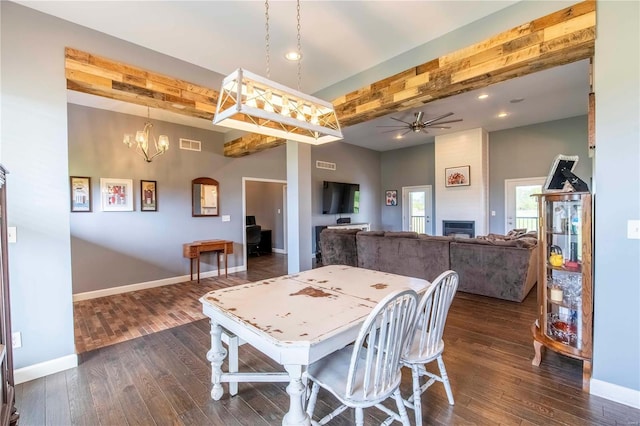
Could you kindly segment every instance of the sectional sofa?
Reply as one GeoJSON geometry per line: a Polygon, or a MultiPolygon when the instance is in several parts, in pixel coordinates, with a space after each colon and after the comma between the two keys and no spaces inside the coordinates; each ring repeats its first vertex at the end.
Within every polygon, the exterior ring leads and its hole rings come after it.
{"type": "Polygon", "coordinates": [[[321,260],[323,265],[336,264],[343,264],[432,280],[445,270],[451,269],[458,272],[460,278],[458,290],[462,291],[521,303],[537,281],[537,240],[534,234],[509,234],[505,236],[491,234],[487,236],[470,239],[424,235],[411,232],[392,232],[326,229],[320,235],[321,260]]]}

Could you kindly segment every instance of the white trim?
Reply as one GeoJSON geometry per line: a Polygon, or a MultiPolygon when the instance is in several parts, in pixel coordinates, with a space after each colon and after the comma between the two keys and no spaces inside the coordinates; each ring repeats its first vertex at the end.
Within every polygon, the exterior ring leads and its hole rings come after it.
{"type": "Polygon", "coordinates": [[[633,407],[633,408],[640,409],[640,390],[628,388],[596,379],[591,379],[590,384],[590,394],[633,407]]]}
{"type": "Polygon", "coordinates": [[[272,250],[274,253],[283,254],[287,254],[287,252],[283,249],[276,248],[272,248],[272,250]]]}
{"type": "MultiPolygon", "coordinates": [[[[92,299],[135,291],[158,287],[167,285],[171,285],[185,282],[191,280],[189,275],[175,277],[122,286],[109,288],[93,291],[78,293],[73,295],[73,302],[92,299]]],[[[228,268],[228,274],[244,271],[246,270],[246,265],[242,265],[228,268]]],[[[211,271],[203,272],[200,273],[201,278],[217,277],[218,273],[216,269],[211,271]]]]}
{"type": "Polygon", "coordinates": [[[14,370],[14,381],[16,385],[53,374],[79,366],[78,365],[77,354],[73,354],[29,366],[14,370]]]}

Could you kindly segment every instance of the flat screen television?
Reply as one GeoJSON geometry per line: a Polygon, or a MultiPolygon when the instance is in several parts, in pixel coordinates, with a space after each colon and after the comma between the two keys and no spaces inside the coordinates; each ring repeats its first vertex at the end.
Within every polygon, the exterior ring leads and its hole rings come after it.
{"type": "Polygon", "coordinates": [[[322,202],[322,214],[342,214],[359,213],[359,197],[360,195],[359,184],[355,184],[338,182],[323,181],[322,202]]]}

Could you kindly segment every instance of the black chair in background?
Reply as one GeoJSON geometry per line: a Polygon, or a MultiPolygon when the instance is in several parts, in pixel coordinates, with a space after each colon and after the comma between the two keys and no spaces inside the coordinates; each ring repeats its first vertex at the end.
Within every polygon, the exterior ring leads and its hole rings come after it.
{"type": "Polygon", "coordinates": [[[253,215],[248,215],[250,216],[246,216],[246,226],[249,226],[256,225],[256,217],[253,215]]]}
{"type": "Polygon", "coordinates": [[[247,254],[248,256],[252,254],[260,255],[259,247],[261,239],[261,225],[251,225],[246,227],[246,234],[247,254]]]}

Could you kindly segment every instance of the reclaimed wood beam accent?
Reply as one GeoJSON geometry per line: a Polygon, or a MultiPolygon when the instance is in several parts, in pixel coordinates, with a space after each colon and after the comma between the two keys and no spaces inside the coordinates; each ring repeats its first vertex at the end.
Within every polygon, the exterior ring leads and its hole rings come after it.
{"type": "MultiPolygon", "coordinates": [[[[511,29],[483,41],[430,61],[361,88],[332,101],[342,127],[347,127],[395,112],[417,107],[436,100],[485,87],[500,82],[569,63],[592,57],[594,53],[596,30],[596,20],[595,1],[588,0],[511,29]]],[[[284,140],[258,135],[250,135],[225,143],[224,156],[238,157],[283,144],[284,140]]]]}
{"type": "Polygon", "coordinates": [[[65,71],[68,89],[141,105],[156,108],[167,110],[180,114],[209,120],[213,119],[219,93],[215,90],[171,77],[78,50],[67,46],[65,50],[65,71]]]}

